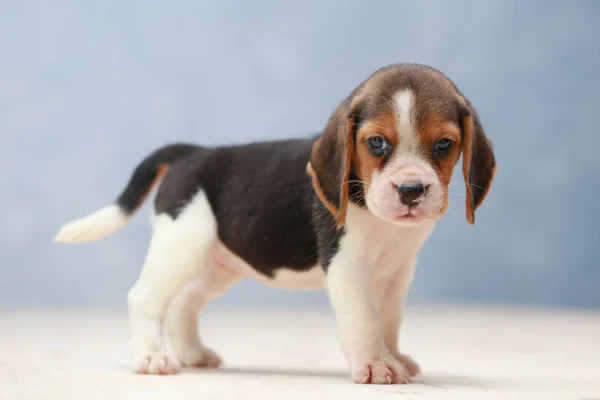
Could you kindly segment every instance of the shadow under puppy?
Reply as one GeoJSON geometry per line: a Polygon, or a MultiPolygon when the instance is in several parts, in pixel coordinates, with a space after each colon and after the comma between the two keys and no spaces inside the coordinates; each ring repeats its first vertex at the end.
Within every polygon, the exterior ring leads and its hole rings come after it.
{"type": "Polygon", "coordinates": [[[174,374],[184,365],[209,367],[221,364],[220,358],[200,341],[197,330],[197,311],[241,279],[248,276],[277,287],[293,289],[326,289],[336,316],[341,343],[348,362],[351,378],[358,383],[405,383],[420,370],[417,364],[398,349],[398,333],[401,323],[404,299],[412,280],[419,250],[448,208],[448,186],[461,154],[466,191],[466,219],[473,225],[474,214],[488,193],[496,168],[494,153],[472,105],[446,76],[434,68],[417,64],[396,64],[381,68],[366,79],[336,108],[321,135],[312,138],[274,141],[210,148],[187,144],[172,144],[156,150],[139,164],[117,202],[64,226],[56,236],[57,242],[82,242],[100,239],[121,229],[160,180],[154,205],[153,234],[140,277],[128,294],[131,343],[134,368],[138,373],[174,374]]]}

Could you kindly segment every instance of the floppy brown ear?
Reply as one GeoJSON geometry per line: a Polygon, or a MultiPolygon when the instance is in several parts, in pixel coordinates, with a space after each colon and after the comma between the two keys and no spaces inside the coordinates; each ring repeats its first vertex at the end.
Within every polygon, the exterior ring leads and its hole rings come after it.
{"type": "Polygon", "coordinates": [[[469,224],[474,225],[475,211],[483,202],[490,188],[497,169],[492,144],[490,140],[486,137],[482,126],[475,110],[467,100],[467,109],[462,119],[462,123],[464,131],[463,144],[463,173],[466,186],[466,218],[469,224]]]}
{"type": "Polygon", "coordinates": [[[348,181],[351,169],[351,161],[354,150],[355,130],[356,117],[353,111],[355,107],[349,107],[341,105],[332,115],[320,138],[314,143],[310,160],[307,166],[307,172],[312,178],[313,186],[320,200],[331,213],[335,216],[338,229],[344,226],[347,212],[349,188],[348,181]]]}

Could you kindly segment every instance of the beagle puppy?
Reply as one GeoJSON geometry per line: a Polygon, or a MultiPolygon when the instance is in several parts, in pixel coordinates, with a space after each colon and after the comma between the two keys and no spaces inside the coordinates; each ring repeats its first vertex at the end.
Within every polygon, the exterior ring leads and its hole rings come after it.
{"type": "Polygon", "coordinates": [[[182,366],[215,367],[221,363],[220,357],[201,342],[197,330],[197,314],[204,306],[246,276],[273,286],[290,289],[326,289],[336,318],[341,344],[354,383],[403,384],[420,371],[418,365],[397,347],[404,300],[411,283],[420,248],[448,208],[448,189],[454,167],[462,154],[462,170],[466,187],[466,220],[471,224],[491,185],[496,169],[494,152],[472,105],[446,76],[432,67],[416,64],[396,64],[379,69],[359,85],[335,109],[322,132],[313,137],[210,148],[187,144],[172,144],[156,150],[137,166],[127,185],[113,204],[65,225],[57,234],[55,242],[84,242],[100,239],[122,228],[160,180],[154,204],[153,233],[140,277],[128,293],[131,347],[135,372],[143,374],[175,374],[182,366]]]}

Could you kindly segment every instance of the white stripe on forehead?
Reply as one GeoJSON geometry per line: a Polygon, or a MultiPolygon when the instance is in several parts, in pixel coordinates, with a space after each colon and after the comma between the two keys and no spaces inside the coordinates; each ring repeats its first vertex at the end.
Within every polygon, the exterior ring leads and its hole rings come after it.
{"type": "Polygon", "coordinates": [[[396,110],[397,128],[399,136],[398,145],[398,150],[402,153],[416,153],[418,150],[418,137],[413,122],[413,112],[414,97],[413,92],[409,89],[404,89],[396,93],[394,97],[394,105],[396,110]]]}

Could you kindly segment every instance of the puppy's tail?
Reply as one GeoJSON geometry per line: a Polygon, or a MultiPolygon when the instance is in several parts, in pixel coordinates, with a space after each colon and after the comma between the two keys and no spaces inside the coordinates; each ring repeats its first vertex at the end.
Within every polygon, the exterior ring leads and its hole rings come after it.
{"type": "Polygon", "coordinates": [[[127,185],[114,203],[106,206],[82,218],[73,221],[63,226],[54,238],[54,242],[69,243],[86,242],[98,240],[114,233],[124,227],[130,218],[142,204],[155,185],[161,180],[171,164],[193,152],[198,146],[186,144],[171,144],[157,150],[145,158],[135,169],[127,185]]]}

